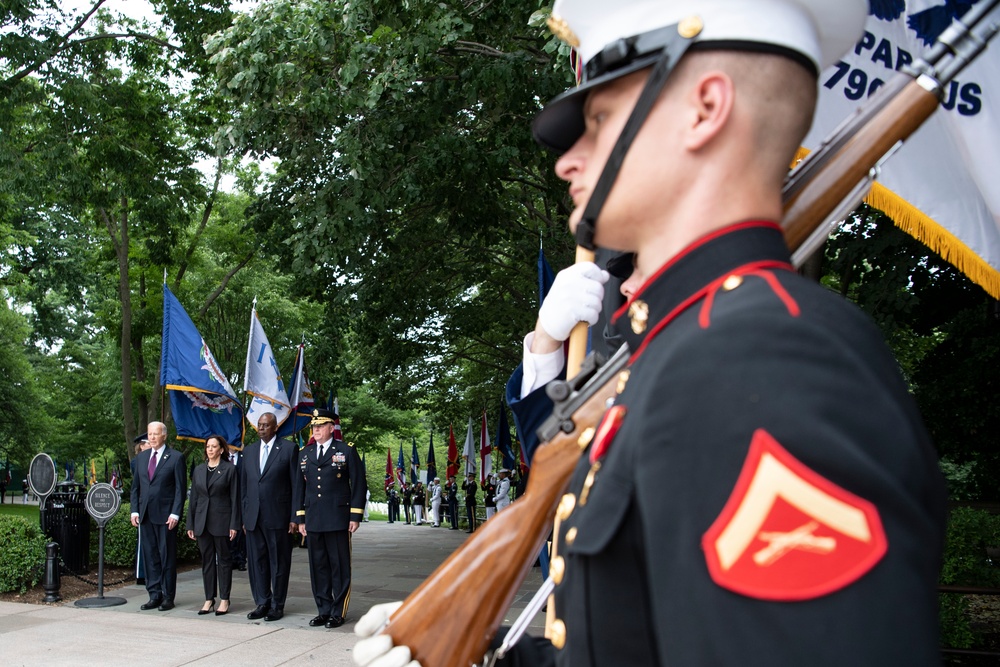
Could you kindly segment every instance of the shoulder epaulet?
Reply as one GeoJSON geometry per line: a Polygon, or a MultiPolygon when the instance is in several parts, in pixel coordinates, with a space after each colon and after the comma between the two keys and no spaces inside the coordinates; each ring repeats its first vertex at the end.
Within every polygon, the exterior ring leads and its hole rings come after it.
{"type": "Polygon", "coordinates": [[[346,443],[348,447],[353,447],[355,446],[353,442],[348,442],[346,443]]]}

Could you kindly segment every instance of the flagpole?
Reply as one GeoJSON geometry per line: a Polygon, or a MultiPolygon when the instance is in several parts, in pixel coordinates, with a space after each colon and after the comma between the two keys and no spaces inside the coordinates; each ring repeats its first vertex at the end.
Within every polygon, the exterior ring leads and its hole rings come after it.
{"type": "MultiPolygon", "coordinates": [[[[570,333],[566,367],[567,380],[571,379],[578,374],[587,352],[588,322],[582,321],[576,324],[570,333]]],[[[595,261],[595,253],[577,245],[575,263],[590,262],[595,261]]]]}

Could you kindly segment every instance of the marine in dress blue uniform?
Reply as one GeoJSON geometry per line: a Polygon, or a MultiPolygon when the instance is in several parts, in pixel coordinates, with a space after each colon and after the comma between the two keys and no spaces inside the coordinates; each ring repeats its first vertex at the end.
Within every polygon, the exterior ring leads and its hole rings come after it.
{"type": "MultiPolygon", "coordinates": [[[[854,306],[793,271],[778,221],[782,215],[781,183],[811,120],[819,74],[860,38],[869,5],[862,0],[621,0],[556,0],[549,27],[577,51],[584,83],[548,104],[532,126],[537,141],[562,154],[555,166],[576,205],[569,222],[580,244],[637,252],[637,272],[649,278],[612,319],[630,347],[629,367],[618,377],[618,397],[591,438],[557,510],[551,574],[556,586],[546,638],[523,637],[501,665],[924,665],[939,664],[936,586],[944,530],[945,492],[933,448],[895,362],[871,321],[854,306]]],[[[378,636],[355,645],[361,664],[404,665],[409,655],[378,636]]],[[[365,634],[379,625],[364,618],[365,634]]]]}
{"type": "Polygon", "coordinates": [[[308,535],[308,550],[311,586],[319,614],[310,621],[311,626],[338,627],[344,623],[350,599],[351,581],[351,534],[358,529],[365,508],[367,487],[361,460],[354,445],[333,439],[334,413],[328,410],[318,409],[313,412],[312,428],[315,444],[306,447],[299,453],[299,465],[303,480],[304,493],[301,512],[304,519],[301,530],[303,535],[308,535]]]}

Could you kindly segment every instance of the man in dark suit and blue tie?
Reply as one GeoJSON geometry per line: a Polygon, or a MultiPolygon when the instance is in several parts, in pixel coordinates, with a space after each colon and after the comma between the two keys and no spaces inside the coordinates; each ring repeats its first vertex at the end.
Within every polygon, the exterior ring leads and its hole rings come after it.
{"type": "Polygon", "coordinates": [[[247,615],[252,620],[263,618],[268,622],[282,618],[288,587],[291,565],[292,541],[288,534],[298,532],[298,515],[303,479],[298,467],[298,448],[292,441],[276,438],[277,422],[273,413],[265,413],[259,418],[257,428],[260,440],[245,447],[240,484],[242,500],[243,524],[246,535],[249,582],[257,607],[247,615]]]}
{"type": "Polygon", "coordinates": [[[176,552],[177,526],[182,513],[186,489],[186,468],[182,452],[166,446],[166,425],[158,421],[148,424],[148,439],[151,446],[137,455],[134,461],[134,477],[131,492],[131,524],[140,529],[140,544],[145,570],[145,577],[149,600],[140,607],[144,610],[156,608],[163,612],[173,608],[176,585],[176,552]]]}

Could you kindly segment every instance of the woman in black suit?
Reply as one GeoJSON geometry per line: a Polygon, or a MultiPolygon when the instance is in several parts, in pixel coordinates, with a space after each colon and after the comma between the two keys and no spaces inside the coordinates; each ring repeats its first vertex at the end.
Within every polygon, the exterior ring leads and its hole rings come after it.
{"type": "Polygon", "coordinates": [[[195,468],[192,477],[187,524],[187,534],[190,539],[196,539],[202,556],[203,578],[206,600],[198,615],[211,613],[215,607],[215,596],[217,582],[220,601],[216,616],[225,615],[229,610],[232,579],[232,562],[229,546],[241,524],[237,471],[235,466],[228,461],[227,444],[223,437],[214,435],[207,439],[205,446],[206,461],[195,468]]]}

